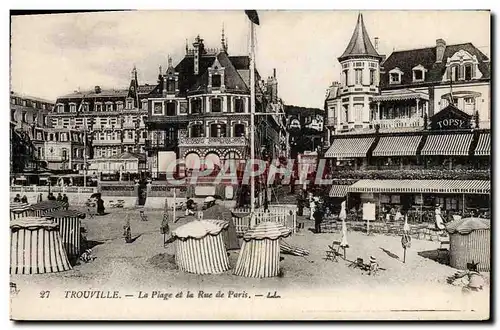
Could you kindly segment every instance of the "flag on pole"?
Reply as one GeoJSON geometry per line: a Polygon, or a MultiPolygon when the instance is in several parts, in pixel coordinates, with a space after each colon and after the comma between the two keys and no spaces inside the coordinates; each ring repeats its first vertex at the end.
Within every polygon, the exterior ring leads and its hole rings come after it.
{"type": "Polygon", "coordinates": [[[260,25],[259,18],[259,17],[256,10],[245,10],[245,12],[249,19],[253,24],[260,25]]]}

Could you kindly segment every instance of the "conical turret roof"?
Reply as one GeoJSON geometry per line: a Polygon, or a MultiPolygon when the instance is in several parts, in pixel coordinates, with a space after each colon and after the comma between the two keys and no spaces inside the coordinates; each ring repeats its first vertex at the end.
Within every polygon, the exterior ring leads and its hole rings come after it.
{"type": "Polygon", "coordinates": [[[358,16],[358,18],[356,26],[350,41],[347,47],[341,57],[338,58],[340,62],[348,57],[357,56],[371,56],[381,58],[381,57],[377,52],[371,42],[364,24],[361,12],[358,16]]]}

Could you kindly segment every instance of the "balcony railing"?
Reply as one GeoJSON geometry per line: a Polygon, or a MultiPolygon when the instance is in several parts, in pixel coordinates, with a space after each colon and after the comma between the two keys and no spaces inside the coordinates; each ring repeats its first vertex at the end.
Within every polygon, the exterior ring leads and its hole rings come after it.
{"type": "Polygon", "coordinates": [[[159,140],[155,139],[154,140],[146,139],[144,141],[146,150],[147,149],[157,149],[174,150],[177,146],[177,140],[173,140],[163,139],[159,140]]]}
{"type": "Polygon", "coordinates": [[[197,146],[201,145],[220,146],[224,145],[245,146],[246,144],[245,137],[179,137],[179,146],[197,146]]]}
{"type": "Polygon", "coordinates": [[[92,144],[95,146],[110,145],[115,145],[120,144],[122,143],[120,139],[115,139],[113,140],[93,140],[92,144]]]}
{"type": "Polygon", "coordinates": [[[126,144],[135,144],[136,142],[136,141],[134,138],[130,139],[126,138],[128,139],[123,139],[123,143],[126,144]]]}
{"type": "Polygon", "coordinates": [[[124,129],[134,129],[136,128],[136,124],[132,122],[123,122],[123,124],[122,124],[124,129]]]}
{"type": "Polygon", "coordinates": [[[423,118],[419,117],[417,118],[403,118],[389,119],[385,119],[373,120],[374,125],[378,124],[382,129],[387,128],[391,128],[414,127],[423,127],[424,123],[424,122],[423,118]]]}

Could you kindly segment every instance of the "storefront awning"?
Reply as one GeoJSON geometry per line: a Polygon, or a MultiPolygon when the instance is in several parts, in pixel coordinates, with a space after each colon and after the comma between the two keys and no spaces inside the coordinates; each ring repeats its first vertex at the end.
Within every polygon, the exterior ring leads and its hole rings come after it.
{"type": "Polygon", "coordinates": [[[421,151],[421,155],[434,155],[453,156],[467,156],[469,153],[469,149],[473,138],[473,134],[451,134],[447,135],[429,135],[425,144],[421,151]]]}
{"type": "Polygon", "coordinates": [[[345,197],[347,194],[347,188],[351,186],[349,185],[333,185],[329,193],[329,197],[345,197]]]}
{"type": "Polygon", "coordinates": [[[417,149],[422,137],[423,136],[417,135],[413,136],[401,136],[381,137],[378,143],[373,152],[373,156],[416,156],[417,149]]]}
{"type": "Polygon", "coordinates": [[[490,181],[484,180],[361,180],[348,187],[347,191],[351,193],[443,193],[476,194],[490,194],[490,181]]]}
{"type": "Polygon", "coordinates": [[[488,156],[490,155],[491,143],[490,133],[481,133],[479,137],[478,143],[475,150],[474,154],[480,156],[488,156]]]}
{"type": "Polygon", "coordinates": [[[348,158],[365,157],[369,149],[373,143],[375,139],[373,136],[368,138],[351,138],[335,139],[329,149],[324,156],[327,158],[348,158]]]}

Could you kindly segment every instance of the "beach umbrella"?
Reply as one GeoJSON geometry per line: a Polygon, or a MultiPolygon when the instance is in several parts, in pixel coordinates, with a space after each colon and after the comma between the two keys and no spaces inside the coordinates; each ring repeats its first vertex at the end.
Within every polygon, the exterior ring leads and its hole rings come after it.
{"type": "Polygon", "coordinates": [[[38,203],[31,205],[31,209],[34,211],[34,216],[43,216],[47,213],[53,211],[63,209],[68,207],[68,203],[60,201],[50,200],[45,200],[38,203]]]}
{"type": "Polygon", "coordinates": [[[343,201],[341,204],[341,210],[339,214],[339,218],[342,220],[345,220],[347,218],[346,207],[346,201],[343,201]]]}
{"type": "Polygon", "coordinates": [[[342,247],[344,254],[344,260],[346,257],[346,248],[350,247],[349,246],[347,239],[347,226],[345,220],[346,219],[342,219],[342,235],[341,240],[340,247],[342,247]]]}
{"type": "Polygon", "coordinates": [[[404,249],[404,256],[403,261],[405,264],[406,256],[406,249],[410,247],[411,247],[411,240],[410,231],[410,227],[407,221],[407,215],[405,215],[405,222],[403,228],[403,233],[401,241],[403,249],[404,249]]]}

